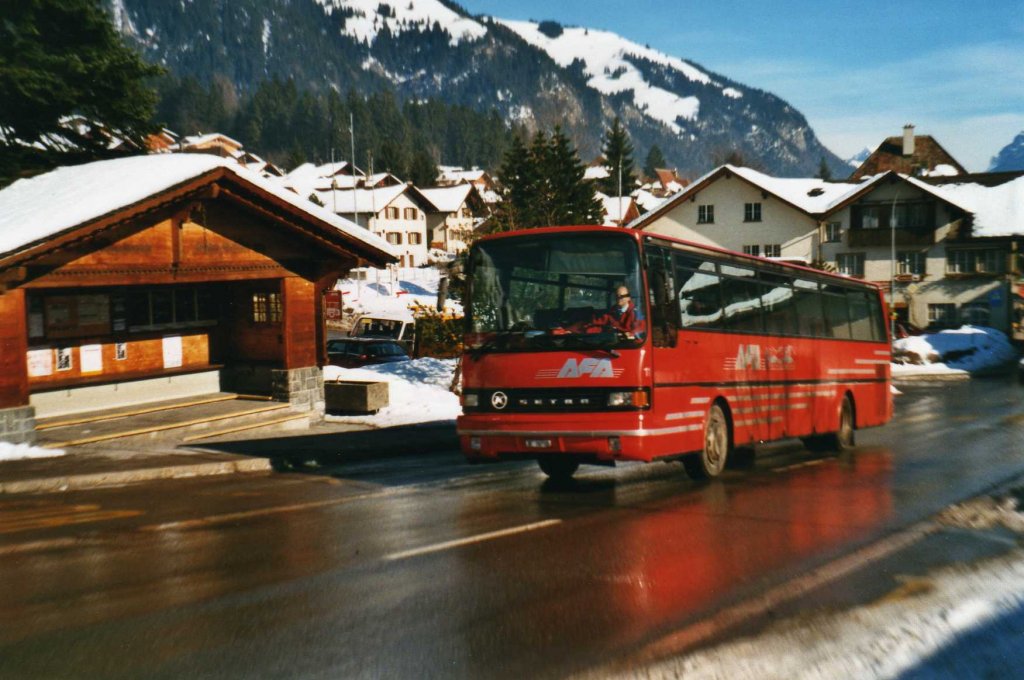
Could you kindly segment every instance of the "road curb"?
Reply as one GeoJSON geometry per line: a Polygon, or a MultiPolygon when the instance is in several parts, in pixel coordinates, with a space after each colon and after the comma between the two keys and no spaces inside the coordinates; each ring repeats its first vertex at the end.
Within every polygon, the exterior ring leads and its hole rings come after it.
{"type": "Polygon", "coordinates": [[[129,483],[167,479],[176,479],[271,470],[270,460],[263,458],[253,458],[228,461],[224,461],[121,470],[10,481],[0,481],[0,494],[51,493],[125,484],[129,483]]]}

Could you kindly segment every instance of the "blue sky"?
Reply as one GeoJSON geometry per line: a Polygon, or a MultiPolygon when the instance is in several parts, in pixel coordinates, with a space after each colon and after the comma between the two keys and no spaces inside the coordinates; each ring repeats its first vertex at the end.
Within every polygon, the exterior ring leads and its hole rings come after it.
{"type": "Polygon", "coordinates": [[[557,0],[457,0],[468,12],[511,19],[556,20],[563,24],[604,29],[693,62],[736,81],[773,92],[802,112],[825,145],[844,158],[866,147],[872,149],[886,137],[901,134],[905,123],[914,123],[918,134],[931,134],[970,171],[985,171],[991,157],[1024,129],[1024,0],[982,0],[973,4],[962,0],[829,2],[802,0],[697,2],[693,0],[557,0]]]}

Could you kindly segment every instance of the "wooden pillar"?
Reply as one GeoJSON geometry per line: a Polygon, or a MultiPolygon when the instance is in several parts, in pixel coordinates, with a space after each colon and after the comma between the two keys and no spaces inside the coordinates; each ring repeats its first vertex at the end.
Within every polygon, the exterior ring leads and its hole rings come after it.
{"type": "Polygon", "coordinates": [[[284,368],[291,369],[317,365],[317,335],[316,330],[318,299],[319,293],[316,288],[315,283],[299,277],[287,277],[282,280],[281,288],[283,309],[282,330],[284,342],[284,368]]]}
{"type": "Polygon", "coordinates": [[[27,323],[25,293],[23,289],[18,288],[0,293],[0,408],[27,406],[29,402],[27,363],[27,323]]]}

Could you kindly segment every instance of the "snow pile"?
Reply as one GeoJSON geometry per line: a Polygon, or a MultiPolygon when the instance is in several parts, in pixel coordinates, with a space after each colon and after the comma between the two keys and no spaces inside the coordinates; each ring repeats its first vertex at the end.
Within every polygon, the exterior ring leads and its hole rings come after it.
{"type": "Polygon", "coordinates": [[[893,343],[893,376],[921,373],[922,366],[932,373],[953,372],[976,372],[996,368],[1016,359],[1016,352],[1004,334],[996,329],[966,325],[956,329],[899,339],[893,343]]]}
{"type": "Polygon", "coordinates": [[[0,442],[0,461],[8,461],[28,459],[43,458],[63,456],[66,452],[62,449],[49,449],[31,446],[28,444],[15,444],[4,442],[0,442]]]}
{"type": "MultiPolygon", "coordinates": [[[[440,270],[431,267],[427,268],[401,268],[386,270],[369,268],[352,271],[353,278],[340,280],[335,288],[342,292],[342,306],[347,314],[380,314],[412,317],[414,308],[421,307],[435,309],[440,279],[440,270]]],[[[463,316],[461,303],[448,299],[445,306],[447,312],[455,316],[463,316]]]]}
{"type": "Polygon", "coordinates": [[[415,360],[347,369],[331,366],[324,367],[324,382],[336,380],[373,381],[385,381],[389,383],[389,405],[374,415],[360,416],[326,416],[327,422],[348,422],[383,427],[429,422],[454,420],[462,412],[459,398],[448,390],[453,378],[456,363],[455,359],[420,358],[415,360]]]}

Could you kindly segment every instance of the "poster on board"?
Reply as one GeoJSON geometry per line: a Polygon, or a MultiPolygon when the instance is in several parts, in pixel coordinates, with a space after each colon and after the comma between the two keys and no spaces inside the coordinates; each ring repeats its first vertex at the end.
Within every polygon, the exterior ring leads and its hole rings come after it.
{"type": "Polygon", "coordinates": [[[27,368],[29,377],[38,377],[52,375],[54,369],[53,352],[53,348],[49,347],[43,348],[36,348],[28,350],[27,355],[27,368]]]}
{"type": "Polygon", "coordinates": [[[165,336],[163,339],[163,362],[164,368],[172,368],[181,367],[183,363],[182,336],[165,336]]]}
{"type": "Polygon", "coordinates": [[[97,373],[102,372],[103,368],[102,355],[102,345],[98,344],[93,344],[89,345],[83,345],[79,348],[80,358],[80,369],[81,373],[97,373]]]}

